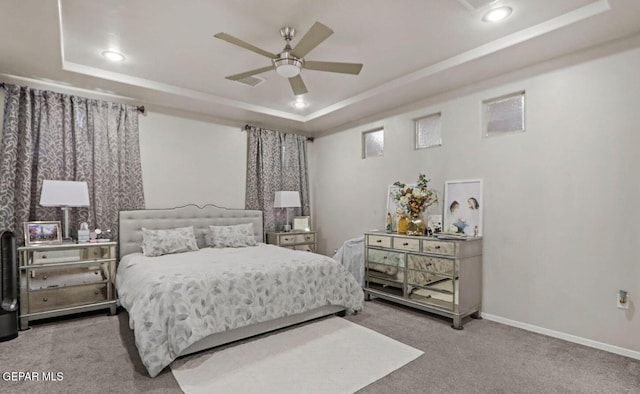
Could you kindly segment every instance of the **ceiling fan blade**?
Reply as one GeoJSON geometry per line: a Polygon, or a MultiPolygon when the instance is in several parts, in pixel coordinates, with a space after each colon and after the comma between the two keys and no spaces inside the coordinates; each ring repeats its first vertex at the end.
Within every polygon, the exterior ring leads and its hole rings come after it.
{"type": "Polygon", "coordinates": [[[363,66],[362,64],[354,63],[328,62],[320,61],[305,61],[304,66],[305,69],[320,71],[340,73],[350,74],[357,75],[359,74],[363,66]]]}
{"type": "Polygon", "coordinates": [[[272,70],[275,68],[272,66],[267,66],[269,67],[264,67],[237,74],[225,77],[227,79],[235,81],[251,76],[262,73],[268,71],[272,70]]]}
{"type": "Polygon", "coordinates": [[[213,36],[220,39],[249,50],[269,58],[274,58],[275,54],[269,52],[254,46],[253,45],[239,39],[226,33],[218,33],[213,36]]]}
{"type": "Polygon", "coordinates": [[[326,26],[316,21],[313,26],[309,30],[301,39],[291,52],[291,54],[299,58],[302,58],[308,54],[312,50],[332,34],[334,34],[332,30],[326,26]]]}
{"type": "Polygon", "coordinates": [[[308,91],[302,79],[301,75],[297,75],[297,76],[290,78],[289,79],[290,84],[292,89],[294,93],[294,95],[299,95],[307,93],[308,91]]]}

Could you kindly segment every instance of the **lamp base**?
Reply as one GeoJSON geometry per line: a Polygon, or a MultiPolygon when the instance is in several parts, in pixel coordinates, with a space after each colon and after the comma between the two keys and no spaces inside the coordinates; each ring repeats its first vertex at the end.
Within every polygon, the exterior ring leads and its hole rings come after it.
{"type": "Polygon", "coordinates": [[[284,232],[290,232],[291,230],[291,225],[287,224],[285,224],[284,227],[284,232]]]}

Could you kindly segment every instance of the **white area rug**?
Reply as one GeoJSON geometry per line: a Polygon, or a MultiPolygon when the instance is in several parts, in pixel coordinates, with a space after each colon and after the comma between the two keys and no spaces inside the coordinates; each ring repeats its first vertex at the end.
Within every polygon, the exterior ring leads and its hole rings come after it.
{"type": "Polygon", "coordinates": [[[174,361],[171,365],[172,372],[185,394],[206,393],[231,393],[235,394],[262,393],[352,393],[379,379],[420,356],[423,352],[366,328],[337,317],[332,317],[216,351],[209,351],[174,361]]]}

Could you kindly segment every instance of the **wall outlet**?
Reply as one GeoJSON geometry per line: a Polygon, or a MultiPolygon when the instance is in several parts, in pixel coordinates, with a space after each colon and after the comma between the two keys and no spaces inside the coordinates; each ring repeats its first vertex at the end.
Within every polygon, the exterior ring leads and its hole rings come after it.
{"type": "Polygon", "coordinates": [[[624,290],[619,290],[619,291],[616,298],[617,306],[620,309],[628,309],[629,305],[628,307],[629,301],[628,292],[624,290]]]}

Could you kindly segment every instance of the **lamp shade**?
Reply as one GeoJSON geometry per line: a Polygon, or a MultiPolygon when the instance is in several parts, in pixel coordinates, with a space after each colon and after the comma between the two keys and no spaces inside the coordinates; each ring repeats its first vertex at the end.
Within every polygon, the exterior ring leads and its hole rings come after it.
{"type": "Polygon", "coordinates": [[[40,205],[46,207],[89,207],[89,195],[87,182],[48,180],[44,180],[42,186],[40,201],[40,205]]]}
{"type": "Polygon", "coordinates": [[[299,193],[298,191],[276,191],[275,194],[274,204],[274,208],[281,208],[300,207],[301,205],[299,193]]]}

